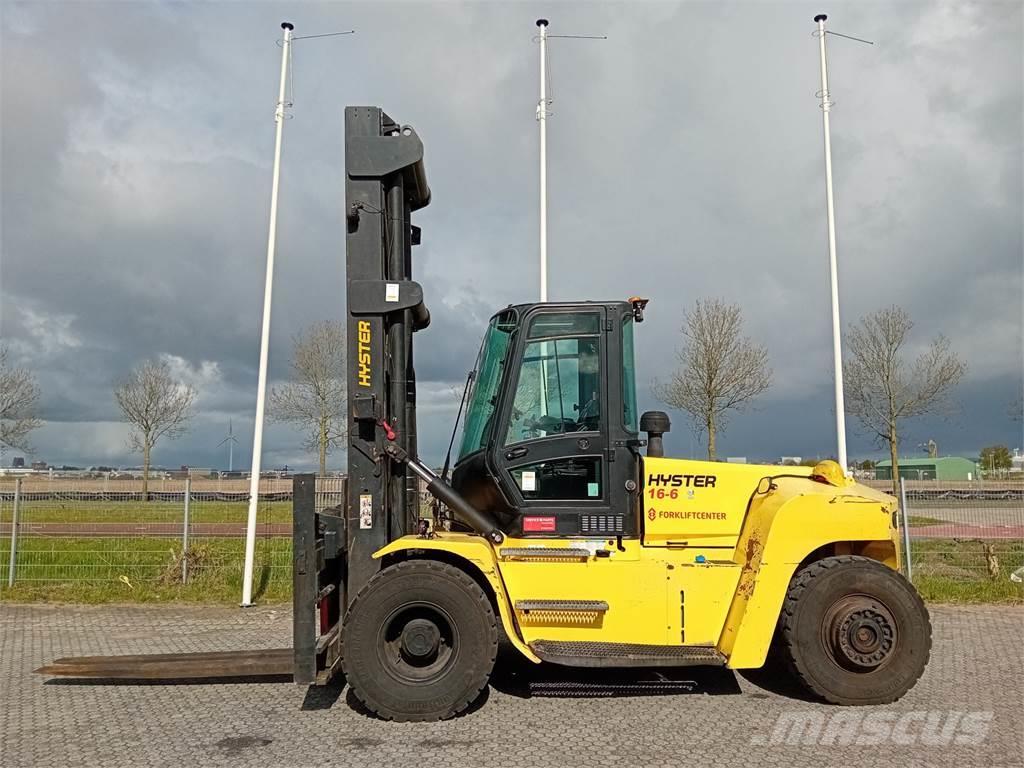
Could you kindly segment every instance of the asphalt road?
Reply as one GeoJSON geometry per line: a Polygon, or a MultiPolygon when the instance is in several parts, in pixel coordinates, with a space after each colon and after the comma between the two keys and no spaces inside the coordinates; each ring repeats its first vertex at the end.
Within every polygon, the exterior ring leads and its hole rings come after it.
{"type": "Polygon", "coordinates": [[[1002,526],[1024,528],[1024,502],[984,505],[984,502],[970,502],[960,505],[939,506],[917,505],[911,500],[908,505],[909,514],[924,516],[961,524],[981,526],[1002,526]]]}
{"type": "Polygon", "coordinates": [[[718,670],[684,670],[662,675],[587,671],[581,675],[557,668],[503,664],[493,685],[467,715],[441,724],[394,724],[376,720],[359,711],[342,687],[306,690],[280,678],[215,684],[104,684],[46,680],[30,671],[44,663],[68,655],[184,652],[281,647],[290,644],[290,611],[287,607],[249,609],[177,606],[60,606],[0,604],[0,766],[260,766],[499,766],[845,766],[899,768],[918,766],[1022,766],[1024,723],[1024,607],[933,607],[934,643],[932,662],[919,685],[897,704],[872,708],[833,708],[795,698],[782,680],[718,670]]]}

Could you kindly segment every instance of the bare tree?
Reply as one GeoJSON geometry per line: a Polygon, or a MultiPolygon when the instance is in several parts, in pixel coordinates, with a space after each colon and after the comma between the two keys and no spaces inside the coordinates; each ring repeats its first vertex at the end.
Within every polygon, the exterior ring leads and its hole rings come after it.
{"type": "Polygon", "coordinates": [[[133,427],[128,446],[134,451],[141,451],[143,458],[143,474],[142,497],[144,501],[148,499],[148,482],[150,470],[152,449],[160,438],[174,439],[186,432],[196,394],[195,388],[190,384],[175,380],[167,361],[146,361],[131,371],[115,388],[115,397],[126,421],[133,427]]]}
{"type": "Polygon", "coordinates": [[[913,325],[909,315],[900,307],[892,306],[867,315],[850,329],[846,337],[847,357],[844,366],[846,409],[882,444],[887,444],[890,450],[893,494],[898,492],[898,451],[900,423],[904,420],[936,412],[944,406],[948,397],[966,371],[966,366],[951,349],[949,340],[939,334],[911,364],[906,361],[903,349],[913,325]]]}
{"type": "Polygon", "coordinates": [[[43,423],[36,416],[40,391],[34,375],[28,369],[13,367],[8,363],[8,349],[0,345],[0,444],[28,452],[32,451],[28,438],[29,434],[43,423]]]}
{"type": "Polygon", "coordinates": [[[677,354],[680,365],[668,383],[654,383],[654,394],[663,402],[690,415],[698,430],[707,434],[707,453],[710,460],[715,459],[716,435],[725,429],[729,411],[741,411],[754,398],[769,389],[772,374],[766,350],[743,335],[743,321],[740,307],[717,299],[696,301],[694,308],[685,314],[682,327],[683,345],[677,354]]]}
{"type": "Polygon", "coordinates": [[[294,340],[291,381],[272,390],[269,405],[270,415],[273,420],[295,424],[306,433],[305,448],[319,452],[319,468],[321,475],[326,474],[326,456],[334,449],[344,445],[348,424],[346,409],[346,347],[344,326],[338,321],[324,321],[310,327],[294,340]]]}

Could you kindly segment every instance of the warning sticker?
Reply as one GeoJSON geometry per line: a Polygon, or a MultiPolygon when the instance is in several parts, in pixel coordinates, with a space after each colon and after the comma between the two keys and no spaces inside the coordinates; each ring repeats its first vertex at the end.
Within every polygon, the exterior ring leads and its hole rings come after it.
{"type": "Polygon", "coordinates": [[[386,286],[385,302],[399,302],[399,283],[387,283],[386,286]]]}
{"type": "Polygon", "coordinates": [[[361,494],[359,504],[359,517],[361,529],[369,529],[373,527],[372,506],[372,494],[361,494]]]}
{"type": "Polygon", "coordinates": [[[524,491],[536,491],[536,472],[531,470],[522,471],[521,480],[521,489],[524,491]]]}

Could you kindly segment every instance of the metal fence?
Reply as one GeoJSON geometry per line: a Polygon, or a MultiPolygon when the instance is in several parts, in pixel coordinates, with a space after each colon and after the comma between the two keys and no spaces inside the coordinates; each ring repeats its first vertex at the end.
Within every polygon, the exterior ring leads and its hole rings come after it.
{"type": "Polygon", "coordinates": [[[1004,581],[1024,566],[1024,484],[1003,482],[944,484],[903,480],[900,484],[901,509],[905,527],[904,538],[911,557],[906,558],[911,580],[916,582],[940,579],[955,582],[1004,581]]]}
{"type": "MultiPolygon", "coordinates": [[[[139,589],[190,584],[240,590],[249,495],[248,480],[163,480],[152,482],[144,496],[139,481],[113,482],[105,480],[51,483],[18,479],[0,485],[0,590],[59,584],[109,585],[130,600],[139,589]]],[[[290,478],[261,480],[257,516],[255,560],[256,580],[265,588],[290,589],[291,569],[292,491],[290,478]]],[[[345,478],[326,477],[317,479],[317,508],[336,505],[344,500],[345,478]]]]}
{"type": "MultiPolygon", "coordinates": [[[[38,589],[40,595],[54,594],[53,586],[99,585],[132,599],[148,588],[194,587],[197,591],[222,589],[225,596],[240,590],[248,503],[248,480],[161,480],[152,482],[144,501],[140,481],[27,478],[0,480],[0,598],[7,589],[38,589]]],[[[915,583],[942,580],[966,584],[1008,581],[1010,574],[1024,565],[1024,482],[938,483],[934,481],[903,481],[909,573],[915,583]]],[[[257,522],[256,572],[257,590],[276,589],[278,596],[287,597],[291,576],[291,478],[261,480],[257,522]]],[[[345,502],[346,479],[342,477],[317,478],[316,495],[318,510],[345,502]]],[[[58,597],[73,597],[73,593],[56,591],[58,597]]]]}

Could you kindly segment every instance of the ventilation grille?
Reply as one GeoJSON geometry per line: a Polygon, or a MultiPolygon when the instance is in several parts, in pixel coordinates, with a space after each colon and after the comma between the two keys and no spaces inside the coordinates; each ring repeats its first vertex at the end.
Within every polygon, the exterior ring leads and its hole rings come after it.
{"type": "Polygon", "coordinates": [[[590,612],[603,613],[609,610],[608,602],[601,600],[552,600],[536,599],[534,600],[518,600],[515,604],[516,610],[527,612],[531,611],[548,612],[590,612]]]}
{"type": "Polygon", "coordinates": [[[580,533],[586,533],[609,534],[622,534],[624,531],[624,515],[580,515],[580,533]]]}

